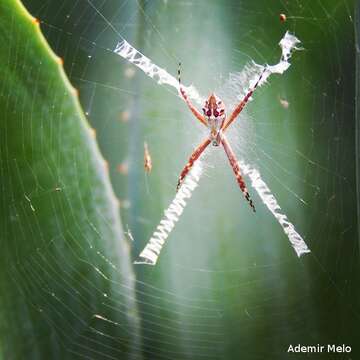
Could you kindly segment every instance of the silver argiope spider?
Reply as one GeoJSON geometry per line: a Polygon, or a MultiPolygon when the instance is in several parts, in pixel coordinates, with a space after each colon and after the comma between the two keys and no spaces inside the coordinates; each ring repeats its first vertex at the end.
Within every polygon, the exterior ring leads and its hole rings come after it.
{"type": "Polygon", "coordinates": [[[246,95],[234,109],[228,118],[226,116],[224,103],[213,92],[205,102],[202,115],[190,101],[184,89],[181,85],[180,76],[180,63],[179,65],[178,74],[179,88],[179,92],[193,114],[201,123],[210,129],[210,134],[193,152],[186,165],[183,169],[180,175],[177,186],[177,190],[179,189],[183,181],[195,162],[201,155],[211,142],[213,146],[222,145],[228,158],[236,178],[238,184],[247,201],[254,212],[255,212],[255,207],[248,191],[244,180],[241,174],[241,170],[235,155],[224,133],[226,130],[242,111],[258,85],[267,67],[265,67],[254,86],[250,89],[246,95]]]}

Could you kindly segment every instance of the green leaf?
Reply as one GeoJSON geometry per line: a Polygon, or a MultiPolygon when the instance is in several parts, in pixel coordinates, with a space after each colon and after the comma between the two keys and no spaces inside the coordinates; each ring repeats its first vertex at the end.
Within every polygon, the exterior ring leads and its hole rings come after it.
{"type": "Polygon", "coordinates": [[[98,358],[106,355],[106,351],[117,352],[119,359],[137,355],[139,347],[138,322],[134,288],[135,282],[128,248],[118,216],[118,203],[111,189],[106,163],[100,154],[92,131],[83,115],[76,92],[67,79],[60,59],[52,53],[41,33],[39,23],[29,15],[18,0],[1,0],[0,5],[1,20],[0,25],[0,123],[0,230],[1,248],[0,277],[0,359],[75,359],[80,352],[83,357],[98,358]]]}

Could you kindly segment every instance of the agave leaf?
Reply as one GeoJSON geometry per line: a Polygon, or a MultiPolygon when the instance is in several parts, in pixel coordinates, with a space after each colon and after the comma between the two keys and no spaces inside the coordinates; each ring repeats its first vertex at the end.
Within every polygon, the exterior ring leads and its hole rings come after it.
{"type": "Polygon", "coordinates": [[[40,25],[17,0],[1,0],[0,5],[0,124],[0,232],[1,250],[0,273],[0,359],[59,359],[83,357],[105,358],[107,352],[117,353],[122,359],[137,356],[139,347],[138,324],[134,285],[135,280],[130,260],[129,248],[124,237],[118,214],[117,200],[111,189],[106,163],[101,156],[92,132],[82,112],[76,92],[67,79],[60,60],[50,49],[41,33],[40,25]],[[113,323],[103,320],[110,318],[113,323]]]}

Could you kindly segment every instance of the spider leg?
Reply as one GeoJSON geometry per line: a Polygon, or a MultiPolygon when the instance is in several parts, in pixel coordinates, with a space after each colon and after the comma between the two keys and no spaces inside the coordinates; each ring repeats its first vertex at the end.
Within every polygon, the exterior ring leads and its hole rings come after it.
{"type": "Polygon", "coordinates": [[[235,154],[230,145],[227,139],[223,133],[221,141],[234,173],[239,186],[247,201],[254,212],[256,211],[252,200],[248,191],[244,180],[241,174],[241,170],[237,160],[235,154]]]}
{"type": "Polygon", "coordinates": [[[194,151],[188,161],[186,165],[183,169],[179,177],[178,183],[177,186],[177,191],[178,191],[184,179],[188,173],[191,169],[194,163],[200,156],[207,147],[211,142],[211,139],[207,139],[199,145],[194,151]]]}
{"type": "Polygon", "coordinates": [[[234,121],[244,108],[250,98],[254,92],[262,78],[265,71],[266,71],[267,67],[265,65],[264,69],[260,75],[259,78],[255,84],[248,92],[238,105],[235,108],[231,114],[226,120],[222,127],[222,130],[225,131],[230,124],[234,121]]]}
{"type": "Polygon", "coordinates": [[[207,123],[204,117],[195,107],[191,102],[186,93],[184,89],[180,86],[179,90],[182,97],[188,106],[190,110],[193,114],[200,122],[206,126],[207,126],[207,123]]]}
{"type": "Polygon", "coordinates": [[[182,86],[181,85],[181,76],[180,78],[181,70],[181,62],[179,62],[178,73],[179,91],[181,95],[184,100],[195,117],[202,123],[206,126],[207,126],[207,123],[204,117],[195,107],[191,102],[182,86]]]}

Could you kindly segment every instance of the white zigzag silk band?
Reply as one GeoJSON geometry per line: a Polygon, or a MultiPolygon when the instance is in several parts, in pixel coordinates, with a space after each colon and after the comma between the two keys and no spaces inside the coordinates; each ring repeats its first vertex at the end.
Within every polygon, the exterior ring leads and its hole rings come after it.
{"type": "Polygon", "coordinates": [[[270,211],[279,223],[282,228],[284,232],[287,236],[298,257],[306,253],[310,253],[310,250],[301,236],[295,229],[293,224],[289,221],[286,215],[281,213],[281,208],[278,203],[276,199],[265,182],[261,178],[259,171],[253,168],[249,165],[244,162],[245,161],[240,161],[239,164],[242,171],[244,175],[248,176],[251,180],[252,187],[256,190],[259,196],[270,211]]]}
{"type": "Polygon", "coordinates": [[[186,205],[186,200],[191,198],[192,193],[197,186],[202,172],[201,160],[198,159],[194,164],[191,170],[186,177],[170,206],[165,210],[165,214],[149,241],[141,253],[138,260],[133,263],[138,264],[144,264],[155,265],[161,250],[166,240],[173,229],[176,223],[179,219],[186,205]]]}
{"type": "MultiPolygon", "coordinates": [[[[260,65],[253,62],[254,67],[258,68],[258,72],[261,73],[263,72],[261,79],[258,84],[258,87],[265,83],[268,77],[272,74],[283,74],[290,66],[289,60],[291,56],[293,50],[300,50],[295,46],[300,43],[300,40],[291,34],[287,31],[282,39],[280,40],[279,45],[282,50],[282,54],[278,63],[274,65],[260,65]]],[[[258,80],[258,73],[254,78],[250,78],[250,88],[252,88],[258,80]]],[[[242,90],[247,90],[246,88],[242,90]]]]}
{"type": "MultiPolygon", "coordinates": [[[[279,63],[272,65],[267,65],[264,72],[264,65],[259,65],[254,62],[246,67],[243,72],[231,74],[227,85],[235,88],[240,87],[240,89],[233,89],[233,94],[237,94],[237,97],[243,96],[243,92],[248,90],[248,86],[252,87],[258,79],[259,74],[263,72],[262,78],[258,86],[261,86],[267,79],[273,73],[283,74],[290,66],[289,60],[291,56],[292,51],[298,49],[296,46],[301,41],[287,31],[279,43],[282,50],[282,54],[279,63]],[[248,79],[247,84],[244,83],[246,79],[248,79]]],[[[171,86],[179,92],[179,84],[178,80],[164,69],[156,65],[147,57],[135,48],[125,40],[121,40],[116,46],[114,52],[139,68],[148,76],[153,79],[159,84],[165,84],[171,86]]],[[[187,87],[182,85],[188,97],[197,102],[198,104],[203,105],[205,99],[199,93],[193,85],[187,87]]],[[[228,102],[228,106],[233,105],[228,102]]]]}
{"type": "Polygon", "coordinates": [[[300,50],[297,46],[301,41],[287,31],[279,43],[282,51],[280,59],[278,63],[274,65],[260,65],[252,61],[243,68],[240,72],[230,73],[228,78],[224,84],[215,92],[223,99],[224,99],[228,108],[232,108],[238,104],[244,97],[250,88],[252,88],[259,79],[261,74],[261,79],[258,85],[258,87],[262,86],[267,80],[271,74],[283,74],[290,66],[289,60],[294,49],[295,50],[300,50]]]}
{"type": "MultiPolygon", "coordinates": [[[[198,182],[202,173],[201,160],[197,160],[192,169],[184,181],[176,196],[166,211],[164,217],[160,222],[149,241],[139,256],[138,260],[133,263],[138,264],[142,264],[155,265],[166,240],[173,229],[176,223],[179,219],[186,205],[185,199],[189,199],[192,195],[193,190],[198,186],[198,182]]],[[[310,252],[310,250],[301,236],[295,229],[294,225],[289,221],[286,215],[281,212],[281,208],[276,199],[267,185],[262,179],[259,171],[242,161],[239,164],[244,175],[250,178],[252,187],[256,190],[263,203],[264,203],[279,223],[290,242],[298,257],[310,252]]]]}
{"type": "MultiPolygon", "coordinates": [[[[144,55],[131,45],[125,40],[118,43],[114,51],[114,52],[133,64],[139,68],[148,76],[156,81],[160,85],[164,84],[169,85],[173,87],[179,92],[179,83],[177,79],[171,75],[165,70],[161,68],[152,62],[149,58],[144,55]]],[[[182,86],[186,92],[189,98],[190,98],[201,104],[203,103],[205,99],[201,97],[193,85],[188,87],[182,86]]]]}

